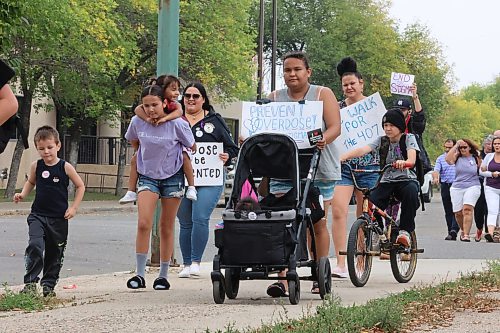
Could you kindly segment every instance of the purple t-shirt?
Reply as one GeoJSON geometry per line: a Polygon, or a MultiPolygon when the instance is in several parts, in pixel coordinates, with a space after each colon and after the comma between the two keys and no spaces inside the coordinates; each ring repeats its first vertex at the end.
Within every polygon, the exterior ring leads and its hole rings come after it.
{"type": "Polygon", "coordinates": [[[168,178],[175,174],[182,166],[182,147],[191,147],[195,142],[189,123],[186,120],[179,118],[165,122],[157,126],[153,125],[134,115],[125,136],[128,141],[139,140],[140,145],[137,154],[137,169],[139,174],[155,179],[159,180],[168,178]]]}
{"type": "MultiPolygon", "coordinates": [[[[487,177],[486,180],[486,185],[492,187],[496,189],[500,189],[500,177],[495,178],[491,177],[487,177]]],[[[496,171],[500,171],[500,163],[495,162],[495,161],[494,157],[490,162],[488,166],[488,171],[494,172],[496,171]]]]}
{"type": "Polygon", "coordinates": [[[458,157],[455,163],[455,168],[456,176],[453,182],[452,187],[461,189],[468,188],[472,186],[480,186],[479,178],[478,173],[478,166],[474,157],[474,156],[465,157],[461,156],[462,157],[458,157]]]}

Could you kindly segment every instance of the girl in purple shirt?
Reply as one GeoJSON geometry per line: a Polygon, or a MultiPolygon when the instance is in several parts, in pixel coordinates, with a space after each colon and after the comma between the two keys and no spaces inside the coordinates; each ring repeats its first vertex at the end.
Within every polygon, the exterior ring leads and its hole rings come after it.
{"type": "Polygon", "coordinates": [[[485,195],[488,209],[487,224],[487,232],[485,235],[485,239],[489,242],[499,242],[498,237],[493,237],[495,227],[498,226],[499,218],[500,196],[500,137],[494,137],[492,142],[493,152],[486,155],[481,167],[481,173],[485,178],[485,195]]]}
{"type": "MultiPolygon", "coordinates": [[[[176,214],[184,194],[184,175],[182,169],[183,164],[182,151],[183,147],[195,149],[195,141],[188,122],[179,118],[157,125],[152,124],[134,116],[125,135],[126,139],[130,141],[133,147],[137,149],[137,170],[139,174],[138,189],[138,224],[136,242],[136,275],[127,281],[127,287],[133,289],[145,288],[145,269],[149,247],[150,234],[152,229],[154,212],[158,199],[161,198],[160,235],[160,271],[159,276],[152,285],[155,290],[168,290],[170,285],[167,279],[168,270],[173,250],[174,236],[173,232],[176,214]]],[[[145,88],[141,94],[142,102],[145,111],[151,119],[157,119],[165,116],[165,105],[162,86],[153,85],[145,88]]]]}

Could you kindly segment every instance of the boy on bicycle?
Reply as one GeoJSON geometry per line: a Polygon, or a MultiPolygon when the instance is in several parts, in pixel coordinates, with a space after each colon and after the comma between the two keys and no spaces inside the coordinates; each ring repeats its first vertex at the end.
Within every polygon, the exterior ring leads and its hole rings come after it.
{"type": "Polygon", "coordinates": [[[395,167],[389,168],[384,174],[379,185],[370,194],[370,201],[384,211],[388,205],[392,194],[401,202],[400,229],[396,242],[406,247],[410,247],[411,243],[410,233],[414,231],[415,227],[415,218],[419,203],[418,197],[419,189],[416,173],[405,165],[415,165],[417,157],[418,145],[414,134],[404,134],[406,127],[404,116],[398,109],[389,109],[382,119],[382,125],[386,135],[378,138],[373,142],[365,146],[357,148],[346,153],[341,156],[341,161],[364,155],[372,151],[378,151],[383,156],[382,150],[387,148],[385,163],[381,160],[381,169],[387,164],[394,164],[395,167]],[[405,153],[402,150],[406,149],[405,153]]]}

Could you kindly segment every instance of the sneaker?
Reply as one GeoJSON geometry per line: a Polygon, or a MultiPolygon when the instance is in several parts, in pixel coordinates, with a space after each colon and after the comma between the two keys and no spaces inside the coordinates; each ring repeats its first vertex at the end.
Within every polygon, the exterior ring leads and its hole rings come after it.
{"type": "Polygon", "coordinates": [[[347,278],[349,277],[348,273],[347,268],[344,267],[343,269],[338,266],[337,266],[332,269],[332,277],[339,278],[347,278]]]}
{"type": "Polygon", "coordinates": [[[396,243],[402,245],[407,248],[409,248],[411,244],[410,234],[406,231],[402,230],[399,233],[399,234],[396,239],[396,243]]]}
{"type": "Polygon", "coordinates": [[[42,287],[43,293],[43,297],[55,297],[56,295],[54,291],[54,288],[46,285],[43,285],[42,287]]]}
{"type": "Polygon", "coordinates": [[[192,276],[199,277],[200,275],[200,267],[199,263],[197,263],[193,262],[190,267],[190,275],[192,276]]]}
{"type": "Polygon", "coordinates": [[[476,231],[476,235],[474,239],[476,242],[480,242],[482,234],[482,229],[477,229],[476,231]]]}
{"type": "Polygon", "coordinates": [[[20,292],[20,293],[25,294],[36,294],[37,290],[37,285],[34,283],[27,283],[20,292]]]}
{"type": "Polygon", "coordinates": [[[193,186],[188,186],[186,193],[186,198],[190,200],[195,201],[197,200],[197,191],[195,187],[193,186]]]}
{"type": "Polygon", "coordinates": [[[119,201],[120,204],[125,204],[132,203],[136,201],[137,201],[137,196],[136,192],[131,191],[127,191],[127,192],[119,201]]]}
{"type": "Polygon", "coordinates": [[[181,272],[178,273],[178,277],[181,278],[189,278],[190,276],[190,266],[184,266],[184,267],[181,272]]]}

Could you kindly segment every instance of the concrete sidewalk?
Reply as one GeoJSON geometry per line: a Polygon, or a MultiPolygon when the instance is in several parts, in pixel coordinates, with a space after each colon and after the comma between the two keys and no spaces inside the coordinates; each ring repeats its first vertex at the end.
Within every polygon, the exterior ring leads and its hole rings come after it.
{"type": "MultiPolygon", "coordinates": [[[[120,205],[117,200],[115,201],[82,201],[78,210],[76,214],[92,214],[100,212],[111,212],[115,211],[124,212],[137,212],[137,205],[132,204],[120,205]]],[[[8,202],[0,202],[0,216],[17,215],[29,215],[32,202],[22,202],[18,203],[8,202]]]]}
{"type": "MultiPolygon", "coordinates": [[[[238,297],[234,300],[227,300],[221,305],[214,304],[210,277],[211,263],[203,263],[201,278],[181,279],[177,277],[178,268],[171,268],[169,275],[169,280],[172,286],[170,291],[156,291],[152,289],[152,283],[157,274],[156,270],[147,274],[147,288],[139,291],[133,291],[126,288],[126,281],[134,274],[130,272],[87,276],[78,276],[62,279],[56,288],[57,297],[65,301],[63,306],[47,311],[30,313],[14,312],[0,313],[0,332],[133,332],[150,332],[155,331],[178,332],[201,332],[208,328],[213,331],[218,329],[222,330],[230,324],[239,329],[259,326],[270,323],[314,314],[316,307],[322,303],[318,295],[310,294],[312,283],[308,281],[301,281],[301,302],[297,305],[290,305],[288,298],[274,299],[267,296],[265,292],[267,285],[271,282],[263,280],[241,281],[238,297]]],[[[348,279],[333,279],[333,292],[346,305],[359,304],[413,287],[438,283],[455,279],[463,273],[485,269],[486,263],[482,260],[444,260],[422,259],[418,261],[416,274],[411,282],[406,284],[398,284],[392,276],[389,262],[375,258],[370,279],[364,288],[355,288],[348,279]]],[[[299,275],[305,276],[310,274],[310,268],[300,268],[299,275]]],[[[23,286],[11,286],[11,290],[20,290],[23,286]]]]}

